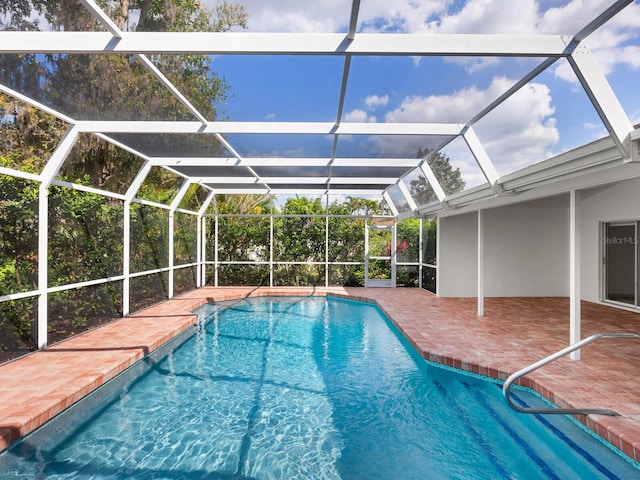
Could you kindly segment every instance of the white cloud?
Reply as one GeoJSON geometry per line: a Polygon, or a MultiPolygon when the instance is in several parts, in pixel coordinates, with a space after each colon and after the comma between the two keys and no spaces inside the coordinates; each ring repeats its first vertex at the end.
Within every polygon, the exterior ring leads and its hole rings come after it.
{"type": "Polygon", "coordinates": [[[640,46],[636,45],[631,45],[620,48],[616,47],[599,48],[592,52],[604,74],[609,74],[617,67],[627,67],[633,70],[640,70],[640,46]]]}
{"type": "Polygon", "coordinates": [[[533,0],[469,0],[460,11],[449,15],[444,15],[440,19],[429,22],[426,27],[427,31],[442,33],[486,33],[517,34],[534,33],[538,22],[537,2],[533,0]]]}
{"type": "Polygon", "coordinates": [[[392,2],[385,0],[369,0],[360,4],[359,23],[364,26],[363,30],[368,32],[377,31],[383,31],[408,32],[412,33],[424,31],[428,20],[444,13],[449,2],[445,0],[425,0],[421,1],[403,0],[396,0],[392,2]]]}
{"type": "MultiPolygon", "coordinates": [[[[280,31],[289,32],[336,32],[348,25],[350,10],[350,3],[343,0],[324,0],[320,2],[302,2],[298,0],[280,0],[273,2],[267,2],[263,0],[243,0],[237,3],[243,6],[249,16],[248,21],[248,27],[249,31],[262,32],[280,31]]],[[[217,4],[218,0],[207,0],[206,4],[211,8],[217,4]]]]}
{"type": "Polygon", "coordinates": [[[559,7],[553,7],[546,10],[541,17],[539,27],[539,33],[558,34],[572,34],[576,33],[585,26],[592,19],[604,11],[611,5],[611,0],[573,0],[559,7]]]}
{"type": "MultiPolygon", "coordinates": [[[[360,28],[366,31],[388,31],[426,33],[574,34],[611,5],[611,0],[567,0],[560,2],[553,0],[470,0],[463,2],[448,0],[368,0],[362,2],[358,18],[360,28]]],[[[475,126],[490,155],[502,173],[547,157],[558,141],[552,99],[547,87],[538,83],[531,83],[475,126]],[[513,141],[518,147],[517,152],[512,149],[513,141]]],[[[322,2],[243,0],[243,4],[249,13],[249,31],[345,32],[348,25],[351,0],[326,0],[322,2]]],[[[472,85],[448,95],[409,95],[385,115],[388,122],[466,122],[507,88],[511,81],[502,77],[494,79],[490,86],[482,90],[472,85]]],[[[621,66],[640,71],[640,3],[634,2],[591,35],[586,42],[604,72],[608,74],[621,66]]],[[[345,114],[344,121],[357,122],[378,121],[377,117],[370,114],[373,110],[388,106],[391,100],[386,96],[370,95],[360,107],[345,114]]],[[[460,57],[448,60],[463,64],[470,74],[496,65],[498,58],[460,57]]],[[[554,69],[557,78],[577,84],[575,75],[566,61],[560,61],[554,69]]],[[[640,117],[637,107],[630,106],[636,118],[640,117]]],[[[393,142],[389,142],[379,148],[393,148],[393,142]]]]}
{"type": "Polygon", "coordinates": [[[501,174],[511,172],[540,161],[550,156],[553,148],[559,140],[559,134],[553,114],[555,113],[548,87],[542,84],[532,83],[519,91],[476,125],[476,130],[487,152],[501,174]]]}
{"type": "MultiPolygon", "coordinates": [[[[558,7],[546,8],[541,0],[467,0],[461,8],[450,10],[459,4],[450,0],[394,0],[370,0],[361,3],[358,19],[360,29],[364,31],[380,31],[440,33],[557,34],[574,34],[611,5],[610,0],[572,0],[558,7]]],[[[279,0],[275,3],[262,0],[243,0],[241,3],[249,14],[249,31],[314,32],[345,32],[348,26],[351,6],[351,0],[325,0],[321,2],[301,2],[297,0],[279,0]]],[[[617,64],[635,65],[638,61],[633,48],[624,49],[625,42],[640,35],[640,4],[634,3],[628,6],[589,38],[590,47],[607,73],[617,64]]],[[[496,59],[459,59],[457,63],[465,61],[470,72],[496,64],[496,59]]],[[[563,72],[563,66],[557,73],[559,78],[575,81],[573,77],[563,72]]],[[[214,0],[206,0],[210,8],[215,5],[214,0]]]]}
{"type": "Polygon", "coordinates": [[[360,109],[356,109],[352,111],[345,114],[343,119],[345,122],[364,123],[373,123],[377,122],[377,118],[374,116],[369,116],[367,112],[360,109]]]}
{"type": "MultiPolygon", "coordinates": [[[[592,53],[600,69],[605,75],[609,75],[618,67],[626,67],[632,70],[640,70],[640,46],[636,45],[629,45],[622,47],[596,47],[592,49],[592,53]]],[[[558,64],[554,71],[554,75],[558,78],[571,83],[578,84],[578,79],[567,61],[558,64]]],[[[587,41],[588,44],[592,43],[587,41]]]]}
{"type": "Polygon", "coordinates": [[[372,95],[366,97],[365,102],[368,108],[374,109],[381,106],[386,106],[389,100],[389,96],[385,94],[384,96],[372,95]]]}
{"type": "MultiPolygon", "coordinates": [[[[262,0],[242,0],[241,4],[249,14],[249,30],[254,31],[334,32],[346,32],[350,20],[351,0],[324,0],[320,2],[302,2],[298,0],[279,0],[275,2],[266,2],[262,0]]],[[[363,31],[393,31],[414,32],[424,30],[427,19],[444,12],[449,1],[445,0],[396,0],[392,2],[385,0],[369,0],[361,3],[358,19],[363,31]]],[[[206,0],[209,8],[217,2],[213,0],[206,0]]]]}
{"type": "MultiPolygon", "coordinates": [[[[640,69],[640,46],[634,45],[629,45],[629,42],[637,42],[640,38],[640,4],[634,3],[627,7],[585,40],[585,44],[589,47],[604,74],[609,74],[618,66],[626,66],[633,69],[640,69]]],[[[564,32],[575,33],[588,22],[584,19],[594,18],[610,6],[610,2],[606,0],[574,0],[562,7],[549,9],[543,16],[541,23],[541,33],[553,33],[564,32]]],[[[560,64],[554,71],[557,77],[569,82],[577,83],[577,79],[566,62],[560,64]]]]}
{"type": "Polygon", "coordinates": [[[514,82],[504,77],[496,77],[492,81],[490,86],[485,90],[479,90],[475,85],[447,95],[413,96],[405,98],[397,108],[388,112],[385,117],[387,122],[429,122],[464,123],[471,119],[475,114],[509,88],[514,82]]]}
{"type": "MultiPolygon", "coordinates": [[[[548,87],[538,83],[530,83],[474,126],[487,152],[496,165],[500,173],[506,173],[547,158],[551,150],[558,141],[559,136],[553,116],[555,112],[548,87]]],[[[430,122],[465,123],[476,113],[507,89],[514,82],[503,77],[496,77],[485,91],[474,87],[463,89],[449,95],[414,96],[405,98],[399,107],[387,113],[385,119],[389,122],[430,122]]],[[[388,149],[389,145],[383,144],[381,148],[388,149]]]]}

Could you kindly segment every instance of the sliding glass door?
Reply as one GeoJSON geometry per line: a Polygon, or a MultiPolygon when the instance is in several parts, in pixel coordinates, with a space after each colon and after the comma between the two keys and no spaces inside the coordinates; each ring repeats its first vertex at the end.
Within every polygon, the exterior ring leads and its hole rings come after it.
{"type": "Polygon", "coordinates": [[[640,221],[628,222],[606,223],[603,226],[603,246],[604,300],[631,305],[639,306],[638,277],[639,264],[638,245],[638,230],[640,221]]]}

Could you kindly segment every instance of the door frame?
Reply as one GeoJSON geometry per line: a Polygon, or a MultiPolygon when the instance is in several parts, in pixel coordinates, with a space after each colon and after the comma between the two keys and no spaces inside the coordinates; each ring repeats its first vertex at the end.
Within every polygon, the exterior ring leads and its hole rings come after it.
{"type": "Polygon", "coordinates": [[[390,225],[380,225],[365,223],[365,262],[364,275],[365,287],[369,288],[374,287],[396,287],[396,227],[394,222],[390,225]],[[370,236],[369,234],[370,230],[383,231],[390,231],[391,235],[391,246],[389,255],[380,255],[374,256],[370,255],[369,240],[370,236]],[[370,260],[381,260],[390,261],[391,267],[390,278],[380,279],[373,279],[369,278],[369,264],[370,260]]]}

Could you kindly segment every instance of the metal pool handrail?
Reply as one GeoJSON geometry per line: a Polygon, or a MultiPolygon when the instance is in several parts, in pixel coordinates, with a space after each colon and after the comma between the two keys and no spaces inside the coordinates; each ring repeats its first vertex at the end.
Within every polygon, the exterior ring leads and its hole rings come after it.
{"type": "Polygon", "coordinates": [[[640,334],[628,333],[599,333],[586,338],[524,368],[516,372],[508,377],[503,386],[503,394],[509,406],[516,411],[523,413],[562,414],[597,414],[613,416],[621,416],[616,411],[608,409],[585,409],[563,408],[525,408],[514,404],[509,394],[509,390],[512,383],[527,374],[561,357],[601,338],[633,338],[640,339],[640,334]]]}

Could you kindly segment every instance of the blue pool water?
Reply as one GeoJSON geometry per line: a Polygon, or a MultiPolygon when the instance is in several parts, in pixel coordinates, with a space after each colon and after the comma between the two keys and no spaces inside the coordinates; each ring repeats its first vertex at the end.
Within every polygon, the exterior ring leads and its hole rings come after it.
{"type": "MultiPolygon", "coordinates": [[[[497,382],[443,368],[420,359],[374,305],[338,299],[309,297],[263,298],[212,304],[201,310],[201,321],[192,331],[156,352],[67,411],[0,456],[0,478],[25,479],[455,479],[553,479],[640,478],[640,468],[566,417],[522,415],[508,410],[497,382]]],[[[513,388],[514,397],[522,404],[539,405],[543,401],[523,389],[513,388]]]]}

